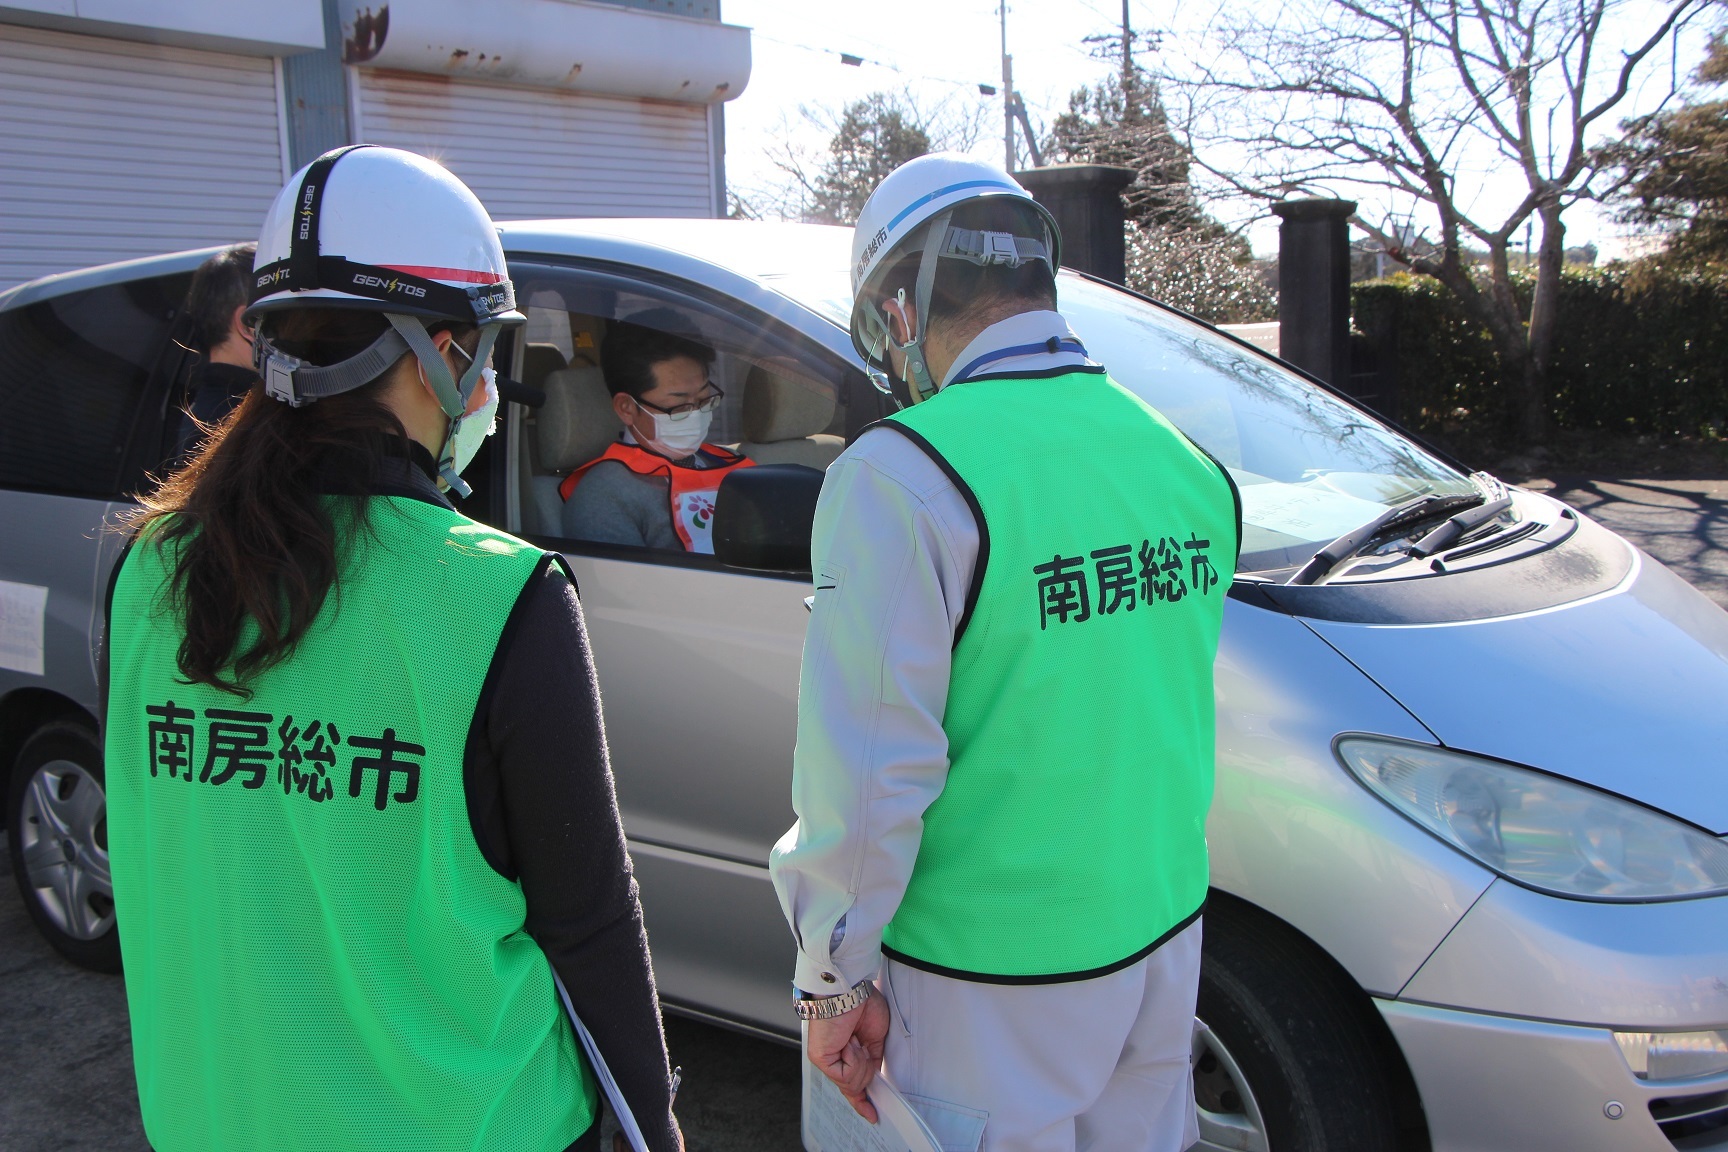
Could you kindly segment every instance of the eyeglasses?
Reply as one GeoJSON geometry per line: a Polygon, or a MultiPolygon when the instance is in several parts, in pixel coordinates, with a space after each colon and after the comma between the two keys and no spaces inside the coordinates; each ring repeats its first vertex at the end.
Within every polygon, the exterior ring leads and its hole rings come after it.
{"type": "Polygon", "coordinates": [[[637,404],[654,412],[676,419],[698,412],[712,412],[718,407],[724,398],[724,391],[710,381],[696,401],[667,407],[662,407],[639,397],[631,397],[637,404]]]}

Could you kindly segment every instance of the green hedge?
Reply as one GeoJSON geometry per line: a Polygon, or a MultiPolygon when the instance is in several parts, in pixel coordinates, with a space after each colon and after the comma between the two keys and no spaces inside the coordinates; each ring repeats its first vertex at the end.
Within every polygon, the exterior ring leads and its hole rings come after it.
{"type": "MultiPolygon", "coordinates": [[[[1605,267],[1569,269],[1563,277],[1554,357],[1549,383],[1551,416],[1556,429],[1720,436],[1728,422],[1728,273],[1682,272],[1616,264],[1605,267]]],[[[1402,274],[1383,280],[1359,282],[1352,287],[1354,328],[1375,348],[1382,370],[1395,364],[1398,419],[1420,432],[1456,429],[1460,422],[1485,429],[1506,427],[1508,391],[1487,331],[1469,321],[1456,301],[1433,279],[1402,274]]],[[[1534,278],[1519,277],[1515,287],[1526,310],[1534,278]]]]}

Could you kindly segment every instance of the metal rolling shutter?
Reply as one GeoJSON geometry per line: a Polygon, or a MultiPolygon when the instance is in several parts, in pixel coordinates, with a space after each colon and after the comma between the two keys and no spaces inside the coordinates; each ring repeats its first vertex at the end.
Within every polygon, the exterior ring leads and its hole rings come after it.
{"type": "Polygon", "coordinates": [[[122,259],[255,238],[265,213],[284,179],[275,69],[269,58],[199,51],[12,26],[0,27],[0,289],[46,274],[122,259]]]}
{"type": "Polygon", "coordinates": [[[360,109],[356,133],[365,142],[398,146],[438,159],[471,186],[494,218],[502,220],[579,216],[712,216],[714,199],[708,107],[602,96],[361,69],[356,77],[360,109]]]}

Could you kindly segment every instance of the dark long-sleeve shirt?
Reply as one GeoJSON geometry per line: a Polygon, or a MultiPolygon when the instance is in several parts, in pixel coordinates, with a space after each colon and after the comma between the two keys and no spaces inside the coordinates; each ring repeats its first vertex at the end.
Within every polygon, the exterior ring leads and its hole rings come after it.
{"type": "Polygon", "coordinates": [[[464,767],[469,813],[482,852],[500,873],[519,879],[527,902],[526,930],[539,944],[562,979],[654,1151],[678,1148],[667,1060],[643,921],[606,752],[597,685],[577,594],[561,567],[549,563],[515,607],[499,646],[469,735],[464,767]]]}
{"type": "MultiPolygon", "coordinates": [[[[516,602],[493,656],[464,749],[464,782],[471,826],[482,854],[500,875],[520,881],[527,904],[525,928],[545,952],[604,1057],[653,1152],[672,1152],[679,1147],[666,1050],[638,892],[619,814],[604,736],[599,690],[576,589],[562,565],[549,559],[516,602]]],[[[436,470],[430,454],[413,444],[410,467],[393,467],[381,491],[449,504],[431,479],[436,470]]]]}

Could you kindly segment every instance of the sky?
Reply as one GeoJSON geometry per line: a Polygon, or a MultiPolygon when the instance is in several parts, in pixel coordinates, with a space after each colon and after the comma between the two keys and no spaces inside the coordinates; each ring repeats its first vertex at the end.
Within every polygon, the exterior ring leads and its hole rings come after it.
{"type": "MultiPolygon", "coordinates": [[[[749,197],[781,179],[771,159],[789,145],[809,153],[823,149],[829,134],[800,114],[802,107],[831,122],[845,104],[879,90],[904,94],[926,110],[941,110],[946,119],[981,118],[981,134],[972,152],[1000,164],[1004,160],[1002,97],[980,95],[979,83],[1001,88],[1002,21],[995,0],[873,0],[868,4],[812,0],[723,0],[724,21],[753,28],[753,71],[745,94],[726,105],[728,185],[749,197]],[[863,58],[859,65],[844,64],[842,54],[863,58]]],[[[1008,5],[1006,25],[1015,83],[1037,131],[1066,109],[1071,91],[1100,81],[1117,69],[1117,35],[1122,15],[1121,0],[1022,0],[1008,5]],[[1086,43],[1096,36],[1111,37],[1110,44],[1086,43]]],[[[1193,50],[1221,0],[1128,0],[1133,28],[1164,28],[1166,51],[1193,50]]],[[[1567,212],[1567,245],[1596,244],[1604,259],[1626,254],[1638,240],[1594,205],[1580,204],[1567,212]]],[[[1218,218],[1243,227],[1257,255],[1271,255],[1277,249],[1277,222],[1258,204],[1232,196],[1208,206],[1218,218]]],[[[1703,32],[1684,36],[1671,60],[1664,55],[1661,76],[1634,93],[1627,114],[1665,93],[1668,66],[1687,72],[1703,54],[1703,32]]],[[[1485,158],[1479,166],[1484,209],[1516,201],[1523,183],[1485,158]]],[[[1660,4],[1631,0],[1622,26],[1631,32],[1660,4]]],[[[1233,0],[1234,5],[1263,4],[1268,0],[1233,0]]]]}

